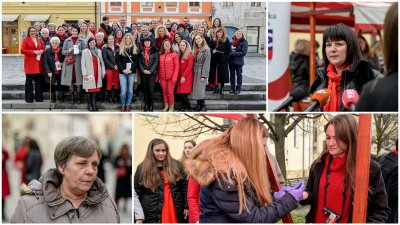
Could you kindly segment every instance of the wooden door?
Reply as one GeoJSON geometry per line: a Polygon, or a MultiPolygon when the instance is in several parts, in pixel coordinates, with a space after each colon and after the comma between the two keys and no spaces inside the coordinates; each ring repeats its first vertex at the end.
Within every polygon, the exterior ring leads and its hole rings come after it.
{"type": "Polygon", "coordinates": [[[14,54],[19,52],[19,43],[18,30],[18,26],[12,25],[5,25],[7,26],[3,26],[2,39],[3,49],[3,53],[10,54],[14,54]]]}

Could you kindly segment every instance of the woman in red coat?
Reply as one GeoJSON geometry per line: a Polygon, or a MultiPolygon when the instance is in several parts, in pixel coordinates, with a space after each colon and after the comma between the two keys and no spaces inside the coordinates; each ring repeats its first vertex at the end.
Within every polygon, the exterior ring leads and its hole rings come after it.
{"type": "Polygon", "coordinates": [[[179,69],[177,87],[176,91],[179,97],[182,102],[181,111],[191,111],[191,108],[189,100],[188,95],[192,93],[193,85],[193,72],[194,58],[193,54],[190,50],[190,46],[188,42],[184,40],[182,40],[179,45],[179,59],[180,57],[179,65],[179,69]]]}
{"type": "Polygon", "coordinates": [[[25,101],[28,103],[33,103],[34,98],[36,102],[43,102],[42,86],[42,82],[43,76],[42,77],[43,68],[42,64],[43,60],[42,54],[44,53],[44,47],[41,42],[37,36],[37,30],[33,27],[28,27],[29,36],[25,38],[22,42],[21,48],[21,52],[24,56],[24,71],[26,75],[25,90],[25,101]],[[35,95],[33,92],[33,81],[35,84],[35,95]]]}
{"type": "Polygon", "coordinates": [[[172,51],[172,45],[170,40],[168,38],[162,42],[159,59],[158,75],[158,79],[162,88],[164,105],[163,112],[167,111],[172,112],[174,111],[174,89],[178,78],[179,68],[179,57],[176,53],[172,51]]]}
{"type": "Polygon", "coordinates": [[[9,180],[8,171],[6,167],[6,164],[9,159],[9,154],[7,150],[3,147],[2,150],[2,217],[3,221],[6,220],[5,209],[6,209],[5,202],[6,197],[10,195],[11,194],[10,189],[10,185],[9,180]]]}
{"type": "Polygon", "coordinates": [[[156,45],[157,49],[161,49],[161,46],[164,41],[164,40],[169,39],[170,41],[169,33],[167,29],[162,25],[161,25],[157,27],[155,31],[156,32],[155,35],[156,45]]]}

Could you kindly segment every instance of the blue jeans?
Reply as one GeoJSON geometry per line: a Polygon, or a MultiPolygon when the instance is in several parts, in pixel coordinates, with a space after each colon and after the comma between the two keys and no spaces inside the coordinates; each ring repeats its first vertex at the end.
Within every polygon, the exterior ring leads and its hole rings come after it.
{"type": "Polygon", "coordinates": [[[121,104],[124,105],[130,105],[134,94],[133,90],[133,86],[136,75],[135,73],[131,74],[119,74],[120,88],[120,92],[121,104]]]}
{"type": "Polygon", "coordinates": [[[231,90],[234,91],[241,91],[242,83],[242,71],[243,65],[237,65],[231,64],[229,65],[230,73],[230,78],[231,90]],[[236,82],[236,78],[237,76],[237,84],[236,82]],[[235,74],[236,72],[236,75],[235,74]]]}

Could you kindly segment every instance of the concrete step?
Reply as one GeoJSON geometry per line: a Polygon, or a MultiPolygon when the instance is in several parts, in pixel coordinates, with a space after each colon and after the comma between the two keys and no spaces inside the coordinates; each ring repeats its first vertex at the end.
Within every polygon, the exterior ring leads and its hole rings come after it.
{"type": "MultiPolygon", "coordinates": [[[[255,100],[251,101],[243,100],[206,100],[206,104],[207,108],[211,111],[215,110],[220,111],[264,111],[266,110],[266,100],[255,100]]],[[[11,100],[3,99],[2,104],[2,108],[6,111],[20,110],[23,111],[48,110],[50,107],[49,100],[44,100],[44,102],[27,103],[23,100],[11,100]]],[[[68,102],[62,103],[52,103],[51,106],[52,109],[60,111],[87,111],[87,104],[83,103],[78,105],[79,104],[72,104],[68,102]]],[[[120,105],[115,103],[98,103],[98,108],[102,111],[119,111],[120,105]]],[[[132,110],[135,111],[141,112],[144,106],[144,102],[139,100],[140,101],[135,101],[132,105],[132,110]]],[[[163,105],[160,101],[154,104],[155,111],[161,111],[163,105]]],[[[190,100],[193,109],[197,105],[196,101],[190,100]]],[[[180,109],[180,103],[176,103],[175,109],[180,109]]]]}
{"type": "MultiPolygon", "coordinates": [[[[266,84],[262,83],[243,83],[242,86],[242,91],[266,91],[266,84]]],[[[25,86],[22,84],[16,84],[18,85],[12,84],[3,84],[2,86],[2,90],[25,90],[25,86]]],[[[230,84],[226,84],[224,88],[225,92],[229,92],[230,88],[230,84]]],[[[207,90],[211,91],[214,89],[207,87],[206,91],[207,90]]]]}
{"type": "MultiPolygon", "coordinates": [[[[229,91],[224,91],[224,95],[217,94],[213,94],[213,92],[211,91],[207,91],[206,94],[206,100],[265,100],[266,98],[266,92],[262,91],[243,91],[239,94],[235,95],[236,94],[230,94],[229,91]]],[[[6,100],[16,100],[20,99],[24,100],[25,99],[25,95],[24,90],[3,90],[2,93],[2,99],[6,100]]],[[[156,101],[162,101],[162,94],[159,92],[155,92],[154,99],[156,101]]],[[[45,99],[49,99],[49,92],[44,92],[43,94],[43,98],[45,99]]],[[[65,93],[65,98],[68,99],[70,98],[68,92],[65,93]]],[[[143,97],[140,98],[143,100],[143,97]]]]}

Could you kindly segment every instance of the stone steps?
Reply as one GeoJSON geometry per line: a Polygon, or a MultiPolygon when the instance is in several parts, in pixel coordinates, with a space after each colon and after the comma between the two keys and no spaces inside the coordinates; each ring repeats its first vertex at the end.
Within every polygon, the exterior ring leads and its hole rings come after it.
{"type": "MultiPolygon", "coordinates": [[[[266,111],[266,86],[263,84],[243,84],[241,94],[237,95],[233,94],[229,94],[230,85],[225,86],[225,90],[223,95],[213,94],[212,89],[207,88],[205,100],[208,110],[213,111],[266,111]]],[[[24,100],[24,85],[4,85],[2,87],[2,108],[6,111],[20,110],[21,111],[45,111],[49,109],[49,92],[44,92],[44,102],[26,103],[24,100]]],[[[87,111],[87,105],[84,98],[82,104],[72,104],[68,101],[61,103],[52,103],[52,109],[60,111],[87,111]]],[[[98,108],[102,111],[119,111],[120,105],[116,103],[104,103],[98,102],[98,108]]],[[[154,110],[160,112],[163,107],[161,91],[155,91],[155,97],[154,110]]],[[[137,99],[132,105],[132,111],[142,112],[144,105],[143,97],[137,99]]],[[[190,100],[192,107],[195,107],[198,103],[194,100],[190,100]]],[[[175,109],[180,109],[180,102],[176,102],[175,109]]],[[[69,93],[66,93],[65,98],[67,101],[69,98],[69,93]]]]}

